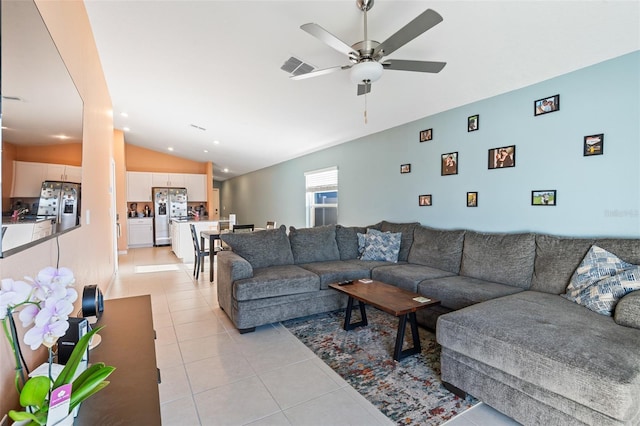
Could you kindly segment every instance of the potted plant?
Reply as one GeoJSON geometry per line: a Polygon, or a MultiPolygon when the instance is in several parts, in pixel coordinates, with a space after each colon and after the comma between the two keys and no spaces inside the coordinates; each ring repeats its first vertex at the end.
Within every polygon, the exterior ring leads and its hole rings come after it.
{"type": "Polygon", "coordinates": [[[4,332],[12,348],[16,365],[16,373],[15,382],[23,411],[10,410],[9,416],[19,424],[37,425],[68,424],[60,422],[61,418],[72,422],[74,409],[83,401],[110,384],[106,379],[115,369],[102,363],[95,363],[84,371],[77,371],[92,338],[101,328],[95,329],[86,334],[78,341],[67,363],[56,377],[53,373],[53,348],[59,337],[63,336],[69,327],[68,316],[73,310],[73,303],[77,298],[77,291],[71,287],[75,280],[72,272],[67,268],[59,268],[47,267],[40,271],[35,279],[25,277],[25,281],[15,281],[11,279],[3,279],[0,288],[0,317],[4,332]],[[34,351],[41,345],[47,346],[49,354],[47,375],[30,377],[27,381],[23,372],[25,368],[14,317],[17,312],[24,328],[32,326],[24,335],[24,342],[34,351]],[[70,384],[70,397],[65,398],[65,414],[53,413],[50,404],[52,392],[61,389],[63,394],[70,384]]]}

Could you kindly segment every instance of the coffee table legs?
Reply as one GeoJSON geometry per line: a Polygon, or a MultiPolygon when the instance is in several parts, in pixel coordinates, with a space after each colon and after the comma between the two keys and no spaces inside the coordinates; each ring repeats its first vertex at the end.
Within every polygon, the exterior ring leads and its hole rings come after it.
{"type": "MultiPolygon", "coordinates": [[[[417,354],[421,352],[421,346],[415,312],[410,312],[399,316],[399,320],[393,358],[394,360],[399,361],[404,358],[411,355],[417,354]],[[404,340],[407,318],[409,321],[413,342],[413,346],[404,350],[402,349],[404,340]]],[[[354,306],[354,298],[350,297],[348,299],[343,328],[344,330],[348,331],[360,326],[364,326],[368,325],[365,307],[365,303],[358,301],[358,305],[361,316],[361,321],[351,323],[351,317],[354,306]]]]}
{"type": "Polygon", "coordinates": [[[348,300],[343,328],[345,330],[350,330],[360,326],[364,326],[368,325],[367,317],[366,314],[365,305],[362,301],[358,301],[359,308],[361,316],[361,320],[355,323],[351,323],[351,316],[353,308],[354,300],[351,296],[348,300]]]}
{"type": "Polygon", "coordinates": [[[421,347],[415,312],[410,312],[410,313],[399,316],[399,321],[393,359],[399,361],[408,356],[422,352],[421,351],[421,347]],[[407,319],[407,315],[408,317],[411,329],[413,343],[413,347],[402,350],[404,338],[407,319]]]}

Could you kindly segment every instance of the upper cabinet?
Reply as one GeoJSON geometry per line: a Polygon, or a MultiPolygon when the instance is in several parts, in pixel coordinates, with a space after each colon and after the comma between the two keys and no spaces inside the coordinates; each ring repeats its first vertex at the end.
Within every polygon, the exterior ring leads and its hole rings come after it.
{"type": "Polygon", "coordinates": [[[185,187],[185,183],[184,174],[176,173],[152,173],[152,187],[185,187]]]}
{"type": "Polygon", "coordinates": [[[152,173],[146,172],[127,172],[127,201],[152,201],[152,195],[151,190],[152,186],[152,173]]]}
{"type": "Polygon", "coordinates": [[[81,182],[82,167],[56,164],[14,161],[14,165],[11,197],[40,197],[42,182],[47,180],[56,181],[64,181],[77,183],[81,182]]]}
{"type": "Polygon", "coordinates": [[[198,201],[207,202],[206,179],[206,174],[193,174],[142,172],[127,172],[127,201],[133,202],[144,201],[151,201],[151,193],[153,187],[185,187],[187,190],[187,196],[189,201],[198,201]]]}

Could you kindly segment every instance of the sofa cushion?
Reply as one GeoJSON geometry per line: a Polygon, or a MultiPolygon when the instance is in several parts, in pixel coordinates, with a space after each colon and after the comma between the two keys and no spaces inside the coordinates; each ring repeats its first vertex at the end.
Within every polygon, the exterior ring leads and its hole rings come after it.
{"type": "Polygon", "coordinates": [[[437,341],[444,347],[495,368],[526,383],[534,389],[541,388],[619,420],[635,418],[640,394],[640,330],[617,325],[612,318],[594,313],[557,295],[533,291],[524,291],[519,293],[488,301],[440,316],[437,325],[437,341]]]}
{"type": "Polygon", "coordinates": [[[409,252],[413,241],[413,234],[416,227],[420,226],[420,222],[400,223],[394,223],[386,221],[383,221],[370,228],[378,229],[383,232],[387,232],[396,233],[401,232],[402,234],[400,249],[398,257],[398,261],[404,262],[407,261],[409,252]]]}
{"type": "Polygon", "coordinates": [[[597,246],[593,245],[573,275],[566,291],[562,296],[601,314],[611,316],[614,308],[620,298],[632,291],[640,289],[640,266],[630,264],[623,261],[615,255],[597,246]]]}
{"type": "Polygon", "coordinates": [[[230,246],[233,251],[247,260],[254,269],[272,266],[293,264],[293,256],[288,238],[286,234],[286,228],[283,224],[278,229],[257,231],[244,233],[224,233],[220,235],[220,239],[230,246]]]}
{"type": "Polygon", "coordinates": [[[353,280],[363,278],[370,278],[371,274],[370,268],[366,262],[360,263],[356,263],[349,261],[329,261],[325,262],[317,262],[306,264],[300,264],[299,266],[319,276],[320,280],[320,289],[328,289],[328,284],[346,280],[353,280]]]}
{"type": "Polygon", "coordinates": [[[610,238],[605,239],[597,239],[594,244],[612,253],[614,253],[621,259],[626,262],[631,264],[640,265],[640,239],[610,238]]]}
{"type": "Polygon", "coordinates": [[[340,254],[336,240],[336,228],[334,224],[327,226],[322,226],[311,228],[305,228],[297,229],[292,226],[290,228],[289,237],[294,260],[296,264],[315,262],[338,260],[340,259],[340,254]]]}
{"type": "Polygon", "coordinates": [[[408,255],[408,260],[410,263],[428,266],[448,271],[458,275],[462,256],[464,237],[464,230],[438,230],[422,226],[418,226],[414,230],[413,242],[408,255]]]}
{"type": "Polygon", "coordinates": [[[582,238],[566,238],[540,234],[535,236],[536,248],[534,272],[530,289],[555,294],[559,294],[564,293],[571,277],[578,266],[593,243],[594,239],[582,238]]]}
{"type": "Polygon", "coordinates": [[[535,254],[535,235],[530,233],[517,234],[499,233],[482,233],[471,231],[465,231],[464,244],[460,274],[479,279],[528,289],[531,284],[535,254]]]}
{"type": "Polygon", "coordinates": [[[622,297],[617,304],[615,308],[614,320],[617,324],[629,327],[640,329],[640,291],[634,291],[622,297]]]}
{"type": "Polygon", "coordinates": [[[295,265],[283,265],[254,269],[253,277],[235,281],[233,291],[234,299],[238,301],[243,301],[268,298],[301,293],[318,291],[320,288],[320,281],[318,276],[313,273],[295,265]]]}
{"type": "Polygon", "coordinates": [[[362,254],[358,252],[358,240],[357,233],[365,233],[367,228],[359,227],[347,227],[340,225],[336,225],[336,240],[341,260],[357,259],[362,254]]]}
{"type": "MultiPolygon", "coordinates": [[[[383,232],[372,229],[368,229],[366,234],[364,236],[364,249],[360,259],[364,260],[397,262],[399,253],[402,234],[400,233],[383,232]]],[[[363,234],[359,234],[359,246],[361,237],[363,234]]]]}
{"type": "Polygon", "coordinates": [[[479,279],[463,276],[451,276],[441,278],[424,280],[418,284],[418,292],[422,295],[440,300],[442,306],[452,310],[458,310],[474,304],[516,293],[523,291],[523,289],[508,285],[485,281],[479,279]]]}
{"type": "Polygon", "coordinates": [[[419,283],[426,279],[442,277],[453,275],[451,272],[423,265],[409,264],[397,264],[377,267],[372,272],[371,277],[376,280],[396,286],[409,291],[416,292],[419,283]]]}

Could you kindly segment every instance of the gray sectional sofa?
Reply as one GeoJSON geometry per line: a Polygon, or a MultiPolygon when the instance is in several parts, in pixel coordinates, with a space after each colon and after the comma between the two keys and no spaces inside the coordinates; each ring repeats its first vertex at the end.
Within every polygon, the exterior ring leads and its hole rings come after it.
{"type": "Polygon", "coordinates": [[[369,227],[384,232],[402,232],[398,262],[359,259],[358,233],[365,233],[367,228],[335,226],[306,229],[291,228],[288,236],[285,227],[248,234],[229,234],[221,238],[234,250],[218,254],[217,288],[219,304],[240,331],[250,331],[259,325],[341,308],[347,303],[344,297],[328,287],[329,283],[349,279],[372,278],[441,300],[440,306],[420,311],[417,319],[422,325],[436,330],[442,349],[441,361],[442,379],[451,390],[460,393],[467,392],[525,425],[640,425],[640,291],[630,292],[618,302],[613,317],[599,314],[561,296],[574,272],[592,245],[596,244],[630,263],[640,264],[640,239],[609,239],[565,238],[533,233],[490,234],[466,230],[440,230],[413,223],[397,224],[384,221],[369,227]]]}

